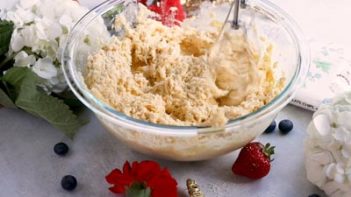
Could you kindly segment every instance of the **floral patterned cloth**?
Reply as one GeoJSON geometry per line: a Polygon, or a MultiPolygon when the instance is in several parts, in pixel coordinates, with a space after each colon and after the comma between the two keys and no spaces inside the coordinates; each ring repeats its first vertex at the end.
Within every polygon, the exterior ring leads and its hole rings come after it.
{"type": "Polygon", "coordinates": [[[336,46],[332,43],[322,43],[314,41],[311,41],[311,57],[312,59],[310,69],[308,73],[307,78],[303,87],[299,90],[294,98],[291,103],[309,110],[316,111],[321,103],[322,104],[330,103],[333,97],[336,95],[346,91],[351,90],[351,61],[346,58],[345,53],[343,48],[336,46]]]}

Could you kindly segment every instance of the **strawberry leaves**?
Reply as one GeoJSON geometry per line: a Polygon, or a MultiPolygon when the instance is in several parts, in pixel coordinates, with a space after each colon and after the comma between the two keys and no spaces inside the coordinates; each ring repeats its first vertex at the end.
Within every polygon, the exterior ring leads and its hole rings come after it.
{"type": "Polygon", "coordinates": [[[274,152],[275,146],[271,146],[271,145],[272,144],[268,143],[263,147],[263,152],[269,159],[270,160],[271,160],[271,156],[276,152],[274,152]]]}
{"type": "Polygon", "coordinates": [[[271,156],[274,154],[274,150],[275,146],[271,146],[271,145],[270,143],[266,143],[268,144],[264,145],[263,149],[263,153],[267,156],[270,161],[274,161],[271,159],[271,156]]]}

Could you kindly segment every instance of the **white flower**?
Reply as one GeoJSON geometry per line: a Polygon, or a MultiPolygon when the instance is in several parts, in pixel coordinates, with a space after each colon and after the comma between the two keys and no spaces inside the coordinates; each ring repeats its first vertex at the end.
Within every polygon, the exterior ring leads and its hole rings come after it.
{"type": "Polygon", "coordinates": [[[348,197],[351,193],[351,112],[351,91],[335,98],[332,104],[321,106],[319,110],[313,115],[313,119],[309,125],[307,131],[308,135],[305,142],[305,163],[307,178],[313,183],[325,191],[327,195],[335,197],[348,197]]]}
{"type": "Polygon", "coordinates": [[[34,47],[39,40],[37,36],[36,29],[34,24],[27,26],[25,26],[20,32],[23,38],[24,46],[29,47],[34,47]]]}
{"type": "Polygon", "coordinates": [[[7,13],[6,13],[4,18],[7,20],[12,21],[15,25],[17,27],[23,26],[24,23],[19,15],[14,11],[7,11],[7,13]]]}
{"type": "Polygon", "coordinates": [[[17,52],[23,48],[24,46],[24,41],[23,37],[21,33],[19,33],[17,29],[15,29],[12,34],[10,43],[10,47],[12,51],[17,52]]]}
{"type": "Polygon", "coordinates": [[[36,17],[36,16],[32,11],[31,9],[25,9],[21,7],[18,6],[16,13],[23,23],[23,24],[27,24],[33,22],[36,17]]]}
{"type": "Polygon", "coordinates": [[[19,4],[22,8],[26,9],[30,9],[31,8],[39,2],[39,0],[20,0],[19,4]]]}
{"type": "Polygon", "coordinates": [[[40,77],[44,79],[50,79],[57,76],[57,69],[54,64],[53,64],[51,59],[47,57],[44,58],[40,59],[35,63],[35,64],[32,69],[34,73],[35,73],[40,77]]]}
{"type": "Polygon", "coordinates": [[[67,84],[65,80],[64,76],[61,70],[62,69],[60,69],[57,76],[49,80],[49,85],[50,83],[51,88],[50,88],[52,92],[59,93],[63,91],[67,88],[67,84]]]}
{"type": "Polygon", "coordinates": [[[33,55],[29,55],[24,51],[20,51],[14,58],[15,61],[14,66],[19,67],[29,67],[34,64],[36,60],[34,56],[33,55]]]}
{"type": "Polygon", "coordinates": [[[38,19],[35,21],[36,29],[36,30],[40,32],[44,32],[46,33],[39,38],[43,39],[48,40],[53,40],[59,37],[62,33],[62,28],[60,24],[56,21],[50,20],[46,18],[40,18],[42,19],[38,19]]]}
{"type": "MultiPolygon", "coordinates": [[[[62,53],[67,37],[75,23],[89,10],[81,6],[78,2],[71,0],[21,0],[10,10],[5,13],[5,19],[13,21],[15,25],[15,29],[12,35],[10,43],[10,49],[8,55],[16,55],[15,60],[15,66],[29,67],[40,77],[45,79],[41,87],[48,92],[61,92],[67,88],[63,73],[61,72],[60,63],[62,53]],[[23,49],[31,51],[29,56],[23,49]],[[36,61],[36,56],[38,60],[36,61]]],[[[109,37],[109,33],[106,29],[102,17],[96,19],[90,27],[82,33],[82,40],[89,40],[89,42],[82,42],[77,53],[84,57],[91,51],[96,48],[101,44],[101,40],[109,37]]]]}
{"type": "Polygon", "coordinates": [[[37,36],[39,40],[46,40],[48,39],[45,25],[43,24],[41,19],[37,18],[35,21],[35,26],[36,36],[37,36]]]}
{"type": "Polygon", "coordinates": [[[5,19],[12,21],[15,25],[17,27],[22,27],[26,24],[33,22],[36,17],[34,13],[29,9],[25,9],[19,5],[17,5],[14,10],[7,11],[7,12],[5,15],[5,19]]]}
{"type": "Polygon", "coordinates": [[[64,32],[62,33],[68,33],[71,29],[73,27],[74,23],[73,19],[69,15],[65,14],[61,16],[59,20],[59,22],[64,28],[64,32]]]}
{"type": "Polygon", "coordinates": [[[55,40],[45,41],[47,40],[39,40],[37,44],[32,49],[32,51],[44,57],[48,56],[49,57],[54,60],[56,59],[56,56],[58,48],[59,47],[57,41],[55,40]]]}

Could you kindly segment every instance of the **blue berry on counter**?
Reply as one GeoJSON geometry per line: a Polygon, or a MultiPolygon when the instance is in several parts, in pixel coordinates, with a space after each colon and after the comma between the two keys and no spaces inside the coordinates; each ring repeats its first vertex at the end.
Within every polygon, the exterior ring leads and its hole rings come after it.
{"type": "Polygon", "coordinates": [[[71,191],[75,189],[77,185],[77,181],[75,177],[71,175],[67,175],[63,177],[61,181],[61,184],[62,188],[68,191],[71,191]]]}
{"type": "Polygon", "coordinates": [[[268,126],[264,132],[264,133],[268,134],[269,133],[275,132],[274,131],[276,127],[276,122],[274,119],[273,122],[268,126]]]}
{"type": "Polygon", "coordinates": [[[307,197],[320,197],[320,195],[316,194],[312,194],[307,197]]]}
{"type": "Polygon", "coordinates": [[[279,125],[278,126],[279,129],[282,134],[286,134],[290,132],[293,128],[293,124],[292,121],[291,121],[287,119],[280,121],[279,125]]]}
{"type": "Polygon", "coordinates": [[[66,155],[69,150],[69,148],[65,143],[61,142],[59,143],[57,143],[54,147],[54,152],[58,155],[62,156],[66,155]]]}

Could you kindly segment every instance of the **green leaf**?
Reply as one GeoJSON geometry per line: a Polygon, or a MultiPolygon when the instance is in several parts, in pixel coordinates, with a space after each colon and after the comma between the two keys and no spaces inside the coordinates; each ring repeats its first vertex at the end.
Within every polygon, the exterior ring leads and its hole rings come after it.
{"type": "Polygon", "coordinates": [[[12,54],[8,56],[4,55],[1,55],[0,58],[0,75],[2,75],[3,71],[5,71],[12,67],[13,67],[14,62],[14,58],[15,54],[12,54]]]}
{"type": "Polygon", "coordinates": [[[129,187],[126,193],[126,197],[149,197],[151,196],[151,192],[150,188],[146,187],[143,183],[133,183],[135,184],[131,184],[133,185],[129,187]]]}
{"type": "Polygon", "coordinates": [[[30,70],[26,68],[16,67],[12,67],[14,68],[9,69],[3,77],[3,81],[7,82],[8,83],[16,89],[16,92],[19,92],[20,90],[23,79],[25,78],[28,72],[30,72],[30,70]]]}
{"type": "Polygon", "coordinates": [[[63,92],[58,94],[52,94],[53,96],[58,98],[61,100],[63,100],[66,105],[68,105],[75,115],[80,116],[84,111],[86,109],[84,104],[80,102],[80,101],[71,91],[67,90],[63,92]]]}
{"type": "Polygon", "coordinates": [[[0,78],[0,87],[12,101],[13,103],[16,100],[17,96],[17,94],[15,88],[13,87],[9,84],[2,80],[1,76],[0,78]]]}
{"type": "Polygon", "coordinates": [[[14,25],[12,22],[8,21],[6,21],[0,20],[0,56],[5,54],[8,51],[12,34],[14,29],[14,25]]]}
{"type": "Polygon", "coordinates": [[[5,92],[5,91],[0,88],[0,105],[5,106],[3,107],[16,108],[16,106],[10,98],[5,92]]]}
{"type": "Polygon", "coordinates": [[[55,94],[54,96],[60,99],[64,100],[65,104],[66,104],[72,108],[81,107],[85,107],[80,101],[71,91],[67,90],[59,94],[55,94]]]}
{"type": "Polygon", "coordinates": [[[18,107],[32,114],[42,118],[49,122],[55,127],[61,130],[69,137],[73,138],[73,137],[77,131],[85,122],[81,121],[69,108],[63,101],[55,97],[49,95],[37,88],[37,84],[40,82],[40,78],[28,68],[12,68],[7,72],[3,78],[6,82],[15,87],[18,96],[15,103],[18,107]]]}

